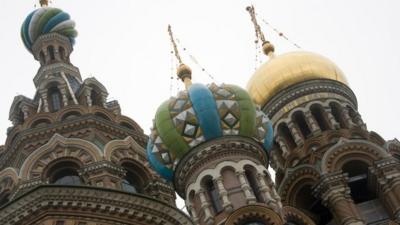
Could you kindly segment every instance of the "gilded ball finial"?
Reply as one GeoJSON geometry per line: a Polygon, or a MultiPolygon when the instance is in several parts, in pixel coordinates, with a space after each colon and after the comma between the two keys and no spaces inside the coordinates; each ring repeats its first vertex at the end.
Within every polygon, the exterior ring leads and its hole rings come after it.
{"type": "Polygon", "coordinates": [[[191,74],[192,76],[192,71],[190,67],[184,64],[180,64],[177,70],[177,76],[183,81],[187,78],[191,79],[192,78],[191,74]]]}
{"type": "Polygon", "coordinates": [[[274,49],[275,51],[273,44],[272,45],[269,41],[265,41],[262,46],[263,52],[265,55],[269,56],[274,53],[274,49]]]}
{"type": "Polygon", "coordinates": [[[48,6],[48,0],[40,0],[39,2],[41,6],[41,7],[45,7],[48,6]]]}

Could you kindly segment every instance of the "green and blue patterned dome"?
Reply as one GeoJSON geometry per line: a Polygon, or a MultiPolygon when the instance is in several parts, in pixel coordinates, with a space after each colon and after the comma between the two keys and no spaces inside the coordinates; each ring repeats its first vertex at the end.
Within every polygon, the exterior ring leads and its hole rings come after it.
{"type": "Polygon", "coordinates": [[[70,19],[70,15],[67,13],[62,11],[61,9],[49,7],[43,7],[35,10],[28,15],[22,25],[21,30],[21,36],[24,44],[27,49],[32,53],[32,46],[35,42],[39,36],[49,33],[57,33],[62,35],[66,37],[70,40],[71,44],[75,44],[75,39],[77,35],[77,31],[75,29],[75,22],[70,19]]]}
{"type": "Polygon", "coordinates": [[[233,85],[228,85],[224,84],[220,86],[213,84],[207,86],[200,84],[194,84],[186,91],[180,92],[177,97],[172,97],[158,108],[151,133],[147,148],[147,155],[151,165],[161,176],[170,181],[173,179],[173,172],[180,159],[192,149],[200,144],[223,136],[234,135],[248,137],[254,139],[263,145],[266,150],[270,150],[273,139],[272,123],[263,112],[254,105],[247,92],[241,88],[233,85]]]}

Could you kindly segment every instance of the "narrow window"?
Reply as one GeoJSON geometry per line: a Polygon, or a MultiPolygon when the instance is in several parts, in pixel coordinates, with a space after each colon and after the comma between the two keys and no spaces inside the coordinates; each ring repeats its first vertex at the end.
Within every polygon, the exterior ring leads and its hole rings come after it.
{"type": "Polygon", "coordinates": [[[310,109],[312,114],[317,122],[322,132],[323,131],[328,130],[329,128],[328,122],[326,120],[324,115],[324,111],[321,106],[317,105],[312,105],[310,109]]]}
{"type": "Polygon", "coordinates": [[[256,198],[257,202],[264,202],[263,199],[263,197],[259,187],[256,175],[254,170],[246,169],[245,170],[245,175],[254,194],[256,198]]]}
{"type": "Polygon", "coordinates": [[[293,121],[296,123],[300,130],[304,138],[307,138],[311,133],[311,132],[306,121],[305,117],[303,112],[297,111],[299,112],[294,113],[293,117],[293,121]]]}
{"type": "Polygon", "coordinates": [[[222,211],[222,206],[219,199],[219,195],[218,191],[215,186],[213,180],[210,178],[206,180],[205,184],[208,197],[210,200],[215,213],[217,214],[222,211]]]}
{"type": "Polygon", "coordinates": [[[55,56],[54,47],[52,46],[48,46],[47,50],[49,54],[50,58],[50,60],[55,60],[55,56]]]}
{"type": "Polygon", "coordinates": [[[61,109],[61,94],[58,88],[54,87],[49,89],[49,96],[51,105],[50,110],[52,112],[53,112],[57,111],[61,109]]]}
{"type": "Polygon", "coordinates": [[[278,135],[282,137],[285,141],[285,142],[288,146],[289,149],[294,149],[296,146],[296,144],[289,129],[286,124],[282,123],[278,126],[278,135]]]}

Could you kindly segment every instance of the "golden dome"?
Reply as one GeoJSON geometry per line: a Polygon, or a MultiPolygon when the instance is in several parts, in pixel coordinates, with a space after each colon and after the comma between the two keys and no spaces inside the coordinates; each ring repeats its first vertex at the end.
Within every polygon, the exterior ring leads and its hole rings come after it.
{"type": "Polygon", "coordinates": [[[330,60],[320,55],[309,52],[292,52],[276,56],[275,56],[261,66],[254,74],[247,84],[247,89],[250,95],[257,105],[258,103],[261,107],[276,94],[282,90],[294,84],[309,80],[318,79],[326,79],[335,80],[348,85],[347,81],[342,71],[330,60]]]}

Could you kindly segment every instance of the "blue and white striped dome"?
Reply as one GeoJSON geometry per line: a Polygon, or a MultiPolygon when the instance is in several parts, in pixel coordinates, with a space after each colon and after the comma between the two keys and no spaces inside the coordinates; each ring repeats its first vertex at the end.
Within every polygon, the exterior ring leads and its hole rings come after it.
{"type": "Polygon", "coordinates": [[[67,13],[62,11],[61,9],[48,7],[44,7],[37,9],[30,13],[25,20],[21,28],[21,37],[26,48],[32,53],[32,46],[40,35],[54,32],[66,36],[70,40],[71,44],[74,44],[77,33],[75,29],[75,22],[70,19],[70,15],[67,13]]]}

